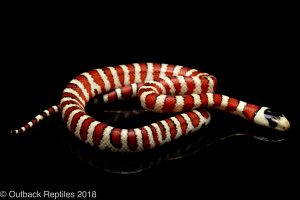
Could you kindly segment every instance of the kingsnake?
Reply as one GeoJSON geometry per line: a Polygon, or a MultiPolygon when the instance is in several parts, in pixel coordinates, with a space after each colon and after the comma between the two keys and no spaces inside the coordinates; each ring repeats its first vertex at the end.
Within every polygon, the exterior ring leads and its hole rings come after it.
{"type": "Polygon", "coordinates": [[[213,107],[239,116],[260,125],[273,128],[277,130],[284,131],[288,129],[290,125],[287,119],[280,113],[274,112],[267,107],[263,107],[247,103],[237,99],[220,94],[215,93],[217,82],[216,78],[210,74],[186,67],[175,65],[151,63],[136,63],[92,70],[81,74],[71,81],[63,91],[59,105],[51,107],[19,129],[11,131],[19,135],[35,125],[40,121],[54,113],[61,112],[63,120],[67,125],[68,129],[73,133],[81,140],[93,146],[96,146],[103,150],[106,149],[116,152],[128,152],[141,151],[157,147],[195,131],[208,124],[210,120],[210,114],[204,108],[208,108],[213,107]],[[85,109],[86,104],[94,97],[101,94],[105,103],[123,99],[132,98],[138,96],[142,107],[153,112],[166,113],[173,112],[178,114],[175,116],[137,128],[126,129],[114,127],[98,121],[86,114],[85,109]]]}

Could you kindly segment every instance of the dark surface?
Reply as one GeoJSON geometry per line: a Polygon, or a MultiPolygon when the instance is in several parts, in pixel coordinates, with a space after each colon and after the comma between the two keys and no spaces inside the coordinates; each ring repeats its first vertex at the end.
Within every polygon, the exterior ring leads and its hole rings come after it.
{"type": "MultiPolygon", "coordinates": [[[[298,131],[299,106],[293,91],[297,90],[298,80],[293,78],[295,73],[292,68],[299,65],[294,48],[293,29],[284,23],[263,25],[254,25],[250,22],[222,25],[214,31],[208,29],[196,31],[186,27],[177,29],[169,27],[162,31],[162,27],[134,29],[126,26],[117,31],[109,29],[79,33],[77,28],[65,28],[47,24],[29,24],[25,26],[21,20],[19,26],[24,25],[20,31],[8,31],[9,40],[5,47],[3,66],[7,69],[1,76],[7,79],[2,86],[4,102],[2,105],[4,109],[1,136],[1,170],[3,175],[0,182],[10,187],[54,187],[58,190],[65,187],[80,188],[86,190],[96,189],[99,196],[112,193],[108,189],[139,189],[155,196],[151,191],[158,188],[165,194],[179,187],[188,194],[197,194],[206,193],[213,195],[223,191],[229,195],[240,191],[243,195],[263,193],[267,195],[276,192],[288,194],[294,191],[292,182],[299,182],[298,143],[296,135],[298,131]],[[26,122],[46,108],[59,102],[61,92],[69,81],[80,73],[99,67],[119,65],[134,62],[153,62],[178,64],[198,69],[215,75],[218,79],[219,85],[217,91],[249,102],[271,107],[285,114],[291,123],[291,129],[285,133],[285,141],[274,143],[262,142],[246,137],[238,137],[220,142],[193,155],[177,160],[163,162],[146,171],[130,175],[115,174],[93,167],[84,159],[80,159],[69,150],[68,146],[72,138],[58,115],[42,123],[23,137],[8,136],[9,130],[26,122]],[[158,185],[149,184],[150,180],[158,185]],[[125,29],[128,34],[122,34],[125,29]]],[[[269,134],[277,133],[251,124],[225,114],[217,112],[210,125],[212,128],[207,130],[206,134],[225,135],[236,133],[269,134]]],[[[121,192],[113,195],[122,195],[121,192]]]]}

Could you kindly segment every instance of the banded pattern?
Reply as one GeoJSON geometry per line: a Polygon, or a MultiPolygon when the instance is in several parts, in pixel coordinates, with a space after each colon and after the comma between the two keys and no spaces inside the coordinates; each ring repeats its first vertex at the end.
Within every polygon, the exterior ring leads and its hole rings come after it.
{"type": "MultiPolygon", "coordinates": [[[[108,67],[101,69],[96,69],[82,74],[72,80],[63,92],[60,104],[63,118],[71,132],[72,132],[79,138],[85,142],[103,149],[108,149],[114,151],[126,152],[131,151],[142,151],[146,149],[150,149],[197,130],[201,128],[203,124],[208,124],[210,119],[209,112],[202,110],[194,110],[184,113],[179,114],[171,118],[138,128],[128,129],[124,129],[116,128],[95,120],[85,113],[84,108],[87,102],[96,95],[103,94],[103,102],[109,102],[136,97],[139,89],[145,82],[159,79],[163,77],[200,76],[207,76],[206,80],[211,82],[212,86],[216,84],[216,79],[212,76],[193,69],[177,65],[157,64],[150,63],[142,64],[122,65],[114,67],[108,67]]],[[[214,87],[204,89],[213,93],[214,87]]]]}
{"type": "MultiPolygon", "coordinates": [[[[289,123],[283,115],[273,112],[269,108],[254,105],[220,94],[215,94],[217,82],[216,78],[209,74],[190,68],[177,65],[150,63],[136,63],[92,70],[81,74],[71,81],[63,91],[61,100],[59,106],[55,106],[43,112],[47,117],[52,113],[61,111],[62,117],[66,123],[69,130],[73,133],[81,140],[93,146],[96,146],[103,150],[108,149],[114,152],[127,152],[142,151],[147,149],[151,149],[200,129],[204,124],[208,124],[210,120],[210,114],[202,108],[212,107],[235,114],[252,122],[279,130],[287,130],[289,127],[289,123]],[[139,97],[142,107],[153,112],[168,113],[179,113],[174,116],[167,119],[138,128],[124,129],[110,126],[104,123],[98,121],[86,114],[85,109],[86,104],[94,97],[102,93],[103,102],[110,102],[118,100],[139,97]]],[[[17,134],[23,132],[30,128],[35,121],[32,121],[20,129],[15,131],[17,134]]],[[[40,117],[36,117],[36,121],[43,119],[40,117]]]]}
{"type": "Polygon", "coordinates": [[[39,114],[30,121],[23,126],[16,130],[10,131],[13,132],[16,134],[24,133],[27,130],[31,128],[41,121],[48,117],[49,117],[54,114],[58,112],[59,112],[59,106],[55,105],[45,110],[40,114],[39,114]]]}

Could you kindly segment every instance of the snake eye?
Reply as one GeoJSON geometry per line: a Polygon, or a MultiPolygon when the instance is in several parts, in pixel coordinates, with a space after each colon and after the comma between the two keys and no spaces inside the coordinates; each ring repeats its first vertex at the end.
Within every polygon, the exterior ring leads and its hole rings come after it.
{"type": "Polygon", "coordinates": [[[284,116],[281,113],[275,112],[270,109],[266,109],[264,113],[266,119],[268,120],[269,124],[270,127],[274,128],[278,125],[278,121],[280,118],[280,117],[284,116]]]}

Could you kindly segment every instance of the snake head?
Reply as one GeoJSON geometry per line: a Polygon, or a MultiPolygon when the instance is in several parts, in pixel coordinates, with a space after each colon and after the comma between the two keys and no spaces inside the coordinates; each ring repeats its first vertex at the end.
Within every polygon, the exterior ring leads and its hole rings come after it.
{"type": "Polygon", "coordinates": [[[272,128],[276,130],[282,131],[286,131],[287,130],[290,128],[290,124],[286,117],[281,113],[277,112],[274,111],[267,107],[262,107],[257,113],[255,117],[254,118],[254,122],[260,125],[272,128]]]}

